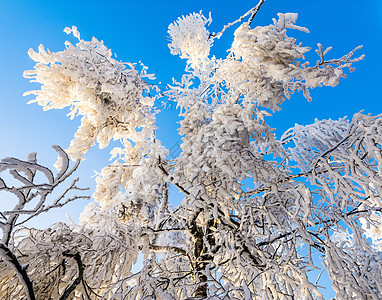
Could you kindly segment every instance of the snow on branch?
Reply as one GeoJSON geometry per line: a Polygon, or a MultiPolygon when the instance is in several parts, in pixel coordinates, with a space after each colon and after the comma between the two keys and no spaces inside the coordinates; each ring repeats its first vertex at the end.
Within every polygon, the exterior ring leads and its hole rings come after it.
{"type": "Polygon", "coordinates": [[[82,116],[81,123],[70,146],[66,151],[73,160],[80,158],[98,141],[100,148],[105,148],[112,139],[123,141],[129,139],[140,145],[143,139],[152,138],[155,119],[152,109],[155,99],[150,93],[155,93],[157,88],[145,81],[145,79],[153,80],[155,75],[147,73],[147,68],[142,64],[138,69],[136,64],[120,62],[113,58],[111,50],[95,38],[90,41],[82,40],[76,26],[64,29],[67,34],[72,33],[79,40],[75,46],[69,42],[65,43],[65,50],[57,52],[51,52],[40,45],[36,53],[32,48],[27,53],[36,63],[34,70],[25,71],[24,76],[34,82],[42,83],[41,89],[27,92],[23,95],[33,95],[37,97],[28,103],[36,103],[44,107],[44,110],[70,108],[68,116],[72,119],[76,116],[82,116]],[[137,128],[143,128],[137,134],[137,128]]]}
{"type": "Polygon", "coordinates": [[[211,34],[210,37],[215,37],[219,39],[220,39],[223,34],[227,29],[240,22],[249,15],[251,15],[247,23],[248,23],[250,26],[253,21],[256,15],[260,9],[261,7],[265,2],[265,0],[260,0],[258,4],[250,10],[241,16],[241,17],[234,21],[230,23],[226,24],[220,32],[211,34]]]}
{"type": "Polygon", "coordinates": [[[63,159],[63,168],[55,177],[50,169],[37,163],[36,154],[34,153],[30,154],[27,161],[20,160],[15,158],[5,158],[0,161],[0,176],[8,172],[16,181],[16,183],[7,184],[5,179],[0,177],[1,183],[0,190],[12,194],[17,199],[12,210],[8,210],[1,212],[3,219],[0,224],[0,227],[3,231],[2,241],[7,245],[15,227],[19,226],[42,213],[58,207],[62,207],[68,203],[77,199],[88,199],[91,197],[77,195],[70,197],[67,196],[70,192],[87,190],[77,186],[78,178],[62,191],[60,195],[55,197],[50,194],[55,190],[76,171],[79,165],[79,161],[70,169],[68,169],[69,162],[68,157],[63,155],[63,150],[58,146],[52,146],[63,159]],[[42,181],[38,174],[43,174],[48,182],[42,181]],[[52,201],[48,198],[54,198],[52,201]]]}
{"type": "MultiPolygon", "coordinates": [[[[20,230],[22,224],[39,215],[52,209],[64,206],[68,203],[78,199],[90,199],[90,197],[85,195],[77,195],[68,197],[69,193],[87,190],[77,186],[78,177],[67,187],[63,187],[63,190],[59,196],[52,195],[53,191],[59,189],[63,183],[76,171],[79,165],[79,161],[69,170],[69,158],[65,153],[59,146],[52,146],[63,160],[63,168],[54,176],[52,171],[48,168],[37,163],[36,153],[29,154],[26,161],[14,158],[5,158],[0,161],[0,191],[8,193],[15,197],[3,197],[2,201],[14,202],[13,210],[6,210],[1,212],[0,228],[2,232],[0,244],[0,268],[2,271],[2,280],[8,276],[10,272],[4,272],[8,266],[12,268],[22,284],[24,290],[16,289],[21,293],[25,293],[28,299],[35,299],[33,283],[28,274],[28,270],[27,266],[22,266],[15,250],[14,240],[16,232],[20,230]],[[15,179],[10,181],[9,175],[15,179]]],[[[0,289],[0,294],[3,294],[4,290],[0,289]]]]}
{"type": "Polygon", "coordinates": [[[352,63],[362,60],[364,56],[352,58],[354,53],[359,47],[339,59],[325,60],[324,56],[329,50],[322,52],[322,46],[317,52],[320,56],[320,60],[315,67],[309,67],[309,62],[305,60],[304,54],[311,49],[307,47],[302,47],[294,38],[287,36],[287,29],[295,29],[309,33],[306,28],[295,25],[297,18],[297,14],[288,13],[284,14],[278,13],[279,19],[274,21],[273,25],[256,27],[252,30],[248,23],[243,23],[235,32],[235,38],[228,56],[216,73],[216,79],[229,87],[232,99],[243,97],[243,101],[251,103],[274,110],[279,110],[282,103],[297,91],[302,91],[305,97],[310,101],[309,90],[323,85],[328,86],[335,86],[339,83],[339,79],[346,76],[343,71],[345,67],[353,71],[352,63]]]}

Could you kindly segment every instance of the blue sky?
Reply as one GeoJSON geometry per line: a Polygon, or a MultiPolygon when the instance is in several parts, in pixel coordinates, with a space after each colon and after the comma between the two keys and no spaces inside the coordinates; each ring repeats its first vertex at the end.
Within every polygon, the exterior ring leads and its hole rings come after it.
{"type": "MultiPolygon", "coordinates": [[[[171,82],[171,77],[180,78],[186,62],[171,55],[167,45],[168,41],[167,26],[179,16],[202,10],[207,15],[211,10],[213,20],[209,31],[220,31],[224,24],[234,20],[255,5],[257,1],[242,0],[234,1],[219,0],[169,1],[97,1],[41,1],[1,0],[0,5],[0,96],[0,157],[13,156],[24,159],[29,152],[37,152],[42,163],[52,165],[57,157],[50,145],[57,144],[66,149],[80,121],[71,121],[65,116],[67,111],[44,111],[37,104],[27,105],[28,98],[21,96],[26,91],[38,88],[22,77],[23,70],[32,69],[34,62],[26,55],[29,48],[37,49],[40,43],[54,52],[64,49],[64,40],[75,42],[62,31],[67,26],[77,25],[83,39],[89,39],[94,36],[101,40],[123,61],[134,62],[142,61],[151,72],[155,72],[162,87],[171,82]]],[[[282,104],[283,109],[268,120],[278,136],[296,123],[301,124],[312,124],[315,118],[322,119],[329,118],[336,119],[346,115],[350,117],[361,110],[373,114],[382,113],[381,96],[381,65],[380,53],[382,46],[382,0],[332,0],[310,1],[304,0],[267,0],[252,25],[268,25],[278,12],[299,12],[298,24],[310,28],[311,34],[289,32],[307,46],[316,47],[317,42],[334,48],[328,57],[340,57],[359,45],[365,46],[358,54],[366,54],[365,60],[356,64],[356,71],[334,88],[322,88],[312,91],[313,101],[309,103],[300,94],[282,104]]],[[[83,186],[94,187],[92,175],[108,163],[109,152],[94,149],[89,152],[78,173],[83,186]]],[[[158,115],[158,136],[169,149],[178,141],[176,110],[169,110],[158,115]]],[[[64,220],[67,211],[76,221],[86,202],[71,203],[66,210],[55,211],[39,220],[38,225],[45,226],[59,220],[64,220]]],[[[224,37],[215,43],[214,54],[223,57],[232,40],[233,29],[226,32],[224,37]]],[[[317,57],[312,56],[314,64],[317,57]]]]}

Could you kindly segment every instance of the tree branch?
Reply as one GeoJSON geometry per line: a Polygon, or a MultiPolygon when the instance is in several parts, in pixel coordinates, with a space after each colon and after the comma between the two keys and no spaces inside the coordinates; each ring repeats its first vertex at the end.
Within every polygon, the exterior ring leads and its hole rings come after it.
{"type": "Polygon", "coordinates": [[[152,245],[150,245],[150,250],[156,251],[158,252],[162,252],[169,251],[183,256],[187,256],[187,252],[184,250],[178,247],[172,246],[153,245],[152,245]]]}
{"type": "Polygon", "coordinates": [[[83,275],[85,267],[84,266],[81,260],[80,254],[79,253],[73,254],[71,254],[66,251],[64,253],[63,251],[63,256],[71,258],[74,258],[78,266],[78,276],[70,286],[65,290],[63,294],[59,299],[62,300],[68,299],[68,298],[70,295],[83,280],[83,275]]]}
{"type": "Polygon", "coordinates": [[[258,12],[263,4],[264,4],[265,0],[260,0],[256,7],[253,9],[252,10],[252,14],[248,21],[248,23],[250,26],[252,22],[258,12]]]}
{"type": "Polygon", "coordinates": [[[25,269],[26,268],[23,268],[15,255],[4,243],[0,242],[0,257],[14,269],[22,284],[23,285],[26,292],[26,295],[29,300],[36,300],[35,295],[33,289],[33,285],[25,269]]]}
{"type": "MultiPolygon", "coordinates": [[[[169,174],[165,169],[161,163],[161,159],[159,156],[159,161],[158,168],[167,176],[169,176],[169,174]]],[[[176,186],[184,193],[187,195],[190,195],[190,191],[189,193],[187,190],[177,183],[173,183],[176,186]]],[[[171,184],[172,183],[173,177],[171,177],[170,180],[171,184]]]]}
{"type": "Polygon", "coordinates": [[[216,37],[219,39],[226,30],[230,27],[241,21],[246,17],[251,14],[252,14],[248,21],[249,25],[251,24],[254,18],[261,7],[264,4],[265,0],[260,0],[258,4],[250,10],[243,15],[238,19],[224,26],[222,30],[220,32],[211,34],[209,38],[213,38],[216,37]]]}

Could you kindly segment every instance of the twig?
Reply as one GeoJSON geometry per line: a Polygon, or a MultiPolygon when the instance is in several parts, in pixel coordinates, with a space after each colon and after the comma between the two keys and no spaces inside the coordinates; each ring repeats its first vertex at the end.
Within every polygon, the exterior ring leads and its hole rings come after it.
{"type": "Polygon", "coordinates": [[[250,26],[252,22],[258,12],[263,4],[264,4],[265,0],[260,0],[260,1],[257,5],[253,10],[253,12],[251,16],[248,21],[248,23],[250,26]]]}
{"type": "Polygon", "coordinates": [[[224,26],[222,30],[220,32],[211,34],[209,38],[215,38],[215,37],[219,39],[226,30],[230,27],[241,21],[246,17],[251,14],[252,14],[249,20],[248,21],[249,25],[251,24],[254,18],[261,7],[265,1],[266,0],[260,0],[258,4],[254,7],[239,18],[236,20],[224,26]]]}

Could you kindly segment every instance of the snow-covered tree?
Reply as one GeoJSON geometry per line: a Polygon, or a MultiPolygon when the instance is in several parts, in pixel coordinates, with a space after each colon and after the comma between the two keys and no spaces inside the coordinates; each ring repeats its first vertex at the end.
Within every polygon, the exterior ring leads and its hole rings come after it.
{"type": "Polygon", "coordinates": [[[254,19],[265,0],[261,0],[255,7],[216,34],[207,29],[213,18],[196,13],[181,17],[169,26],[170,52],[186,60],[185,74],[160,92],[144,65],[118,61],[103,43],[95,38],[90,41],[82,40],[76,27],[64,29],[78,38],[76,45],[66,41],[64,51],[50,52],[41,45],[37,52],[30,50],[29,55],[37,63],[34,70],[25,72],[24,76],[43,85],[40,90],[29,92],[44,110],[70,108],[70,118],[81,116],[81,123],[68,149],[61,152],[56,164],[59,174],[55,177],[36,163],[34,157],[25,162],[14,159],[4,160],[0,170],[10,169],[23,186],[13,188],[0,179],[0,188],[18,195],[19,203],[13,211],[3,212],[0,272],[1,298],[58,299],[323,299],[319,277],[310,275],[312,270],[327,271],[338,299],[381,299],[382,285],[381,195],[382,191],[382,115],[374,116],[357,113],[351,119],[323,120],[307,126],[296,125],[277,139],[267,121],[284,101],[300,91],[310,101],[309,90],[321,86],[336,86],[363,56],[353,58],[357,48],[339,59],[327,59],[329,50],[318,44],[318,61],[311,67],[304,56],[310,49],[289,36],[296,30],[308,33],[308,29],[296,25],[297,13],[280,13],[270,26],[253,26],[254,19]],[[38,214],[47,208],[44,195],[68,174],[68,156],[78,162],[96,142],[104,149],[112,139],[121,144],[111,151],[112,163],[99,173],[93,202],[85,208],[78,225],[58,223],[44,230],[23,228],[11,219],[20,214],[38,214]],[[161,98],[176,102],[180,117],[181,153],[175,158],[170,156],[156,136],[155,120],[161,98]],[[227,28],[236,25],[233,42],[226,58],[218,58],[211,54],[214,41],[224,35],[227,28]],[[33,210],[23,209],[27,195],[41,195],[40,207],[33,210]],[[47,173],[49,184],[31,185],[34,169],[47,173]],[[168,195],[172,185],[184,195],[180,204],[175,204],[168,195]],[[140,254],[144,262],[136,264],[140,254]]]}

